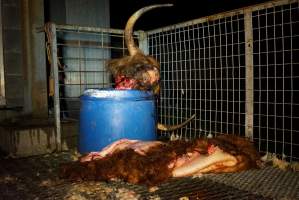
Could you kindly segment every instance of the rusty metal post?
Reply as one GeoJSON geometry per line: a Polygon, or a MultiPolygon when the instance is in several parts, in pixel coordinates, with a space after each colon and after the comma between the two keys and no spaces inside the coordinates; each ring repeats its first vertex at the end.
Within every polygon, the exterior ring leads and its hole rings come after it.
{"type": "Polygon", "coordinates": [[[245,112],[245,136],[251,140],[253,140],[253,117],[254,97],[253,84],[254,80],[253,65],[253,38],[252,17],[252,13],[250,9],[246,9],[248,10],[244,10],[244,16],[245,44],[245,53],[246,79],[246,100],[245,107],[246,105],[245,112]]]}
{"type": "Polygon", "coordinates": [[[53,23],[51,23],[50,26],[50,35],[51,39],[50,40],[51,60],[51,66],[50,75],[54,80],[54,115],[55,119],[56,135],[56,142],[57,150],[60,151],[61,149],[61,130],[60,111],[59,92],[59,79],[57,57],[57,48],[56,29],[56,25],[53,23]]]}

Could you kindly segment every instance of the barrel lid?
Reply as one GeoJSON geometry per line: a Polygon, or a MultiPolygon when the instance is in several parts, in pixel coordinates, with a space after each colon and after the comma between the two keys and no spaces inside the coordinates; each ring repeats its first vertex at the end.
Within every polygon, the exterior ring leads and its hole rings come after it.
{"type": "Polygon", "coordinates": [[[153,99],[153,94],[151,91],[131,90],[116,90],[112,88],[106,89],[88,89],[84,91],[82,96],[80,97],[83,98],[87,98],[106,99],[130,99],[134,100],[143,99],[153,99]]]}

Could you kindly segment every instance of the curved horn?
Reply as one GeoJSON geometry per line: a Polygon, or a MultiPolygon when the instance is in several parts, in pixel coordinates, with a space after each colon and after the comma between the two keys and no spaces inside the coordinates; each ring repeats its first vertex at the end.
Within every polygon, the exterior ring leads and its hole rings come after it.
{"type": "Polygon", "coordinates": [[[157,129],[163,131],[173,131],[183,127],[184,126],[188,123],[193,119],[195,118],[196,114],[193,114],[191,117],[182,123],[177,125],[166,125],[159,123],[157,125],[157,129]]]}
{"type": "Polygon", "coordinates": [[[141,51],[135,44],[133,36],[133,27],[138,18],[146,12],[153,9],[160,7],[169,7],[174,5],[172,4],[155,4],[157,5],[153,5],[142,8],[137,11],[131,16],[127,22],[124,33],[125,35],[125,40],[129,53],[130,56],[133,56],[137,54],[137,53],[141,53],[141,51]]]}

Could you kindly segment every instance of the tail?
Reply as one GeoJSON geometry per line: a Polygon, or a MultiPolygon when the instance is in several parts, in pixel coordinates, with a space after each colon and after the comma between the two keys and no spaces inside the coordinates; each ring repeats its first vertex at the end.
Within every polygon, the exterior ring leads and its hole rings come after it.
{"type": "Polygon", "coordinates": [[[191,117],[182,123],[177,125],[166,125],[159,123],[157,125],[157,129],[163,131],[173,131],[181,128],[188,124],[189,122],[195,118],[196,114],[193,114],[191,117]]]}

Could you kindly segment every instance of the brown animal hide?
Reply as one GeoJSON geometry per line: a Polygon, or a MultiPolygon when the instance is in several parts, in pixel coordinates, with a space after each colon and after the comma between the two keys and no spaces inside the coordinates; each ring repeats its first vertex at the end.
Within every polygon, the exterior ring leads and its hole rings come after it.
{"type": "Polygon", "coordinates": [[[212,139],[199,139],[192,141],[171,141],[164,143],[160,142],[147,149],[145,153],[140,154],[131,148],[126,148],[116,151],[101,158],[85,162],[78,162],[67,163],[62,166],[60,176],[72,180],[98,180],[105,181],[113,179],[119,179],[136,184],[143,184],[151,186],[161,183],[171,177],[177,177],[188,176],[200,173],[213,173],[236,172],[253,168],[257,168],[260,157],[258,153],[251,142],[246,139],[240,137],[228,135],[222,135],[212,139]],[[221,160],[221,152],[216,161],[209,164],[205,164],[197,171],[190,173],[189,168],[194,168],[194,164],[202,165],[201,160],[207,160],[215,155],[215,149],[221,149],[217,151],[223,152],[231,157],[237,162],[232,165],[229,165],[221,160]],[[177,176],[174,173],[175,170],[180,170],[184,173],[177,176]]]}

